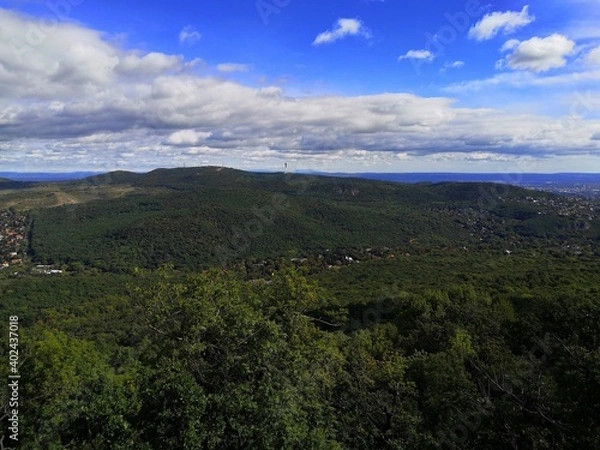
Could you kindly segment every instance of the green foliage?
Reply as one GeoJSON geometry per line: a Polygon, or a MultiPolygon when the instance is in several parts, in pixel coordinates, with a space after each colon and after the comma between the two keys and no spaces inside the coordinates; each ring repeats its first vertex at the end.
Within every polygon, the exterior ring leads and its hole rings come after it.
{"type": "Polygon", "coordinates": [[[69,337],[60,331],[45,329],[38,332],[34,329],[25,341],[25,357],[20,371],[23,375],[20,394],[24,400],[21,410],[22,424],[22,439],[30,449],[55,449],[134,448],[135,439],[129,424],[129,416],[135,414],[137,406],[135,387],[129,374],[116,375],[108,365],[105,357],[97,351],[92,343],[69,337]]]}
{"type": "MultiPolygon", "coordinates": [[[[595,247],[600,229],[597,219],[581,222],[573,203],[561,203],[552,195],[486,184],[399,185],[346,179],[260,174],[214,169],[158,170],[148,175],[117,173],[110,180],[90,179],[83,183],[117,186],[127,183],[134,194],[122,198],[34,212],[31,254],[40,261],[66,264],[70,273],[60,277],[3,277],[0,281],[0,312],[20,316],[21,329],[22,448],[41,449],[357,449],[415,450],[512,448],[538,450],[600,449],[600,264],[595,247]],[[243,228],[254,219],[263,225],[251,232],[243,228]],[[221,260],[224,252],[228,268],[213,268],[221,260]]],[[[0,354],[7,360],[9,347],[2,341],[0,354]]]]}
{"type": "Polygon", "coordinates": [[[332,419],[330,407],[320,401],[328,397],[336,364],[337,350],[329,345],[331,337],[319,333],[306,313],[317,300],[314,288],[294,271],[286,271],[276,274],[270,283],[247,284],[227,272],[211,271],[191,277],[184,282],[172,282],[168,276],[149,290],[138,290],[141,306],[152,333],[148,347],[142,358],[149,370],[146,376],[147,386],[142,407],[142,426],[153,448],[163,448],[166,441],[178,448],[273,448],[337,448],[327,422],[332,419]]]}
{"type": "Polygon", "coordinates": [[[495,251],[524,246],[559,246],[563,239],[577,245],[590,238],[598,237],[599,221],[586,218],[587,208],[570,204],[568,199],[556,200],[547,194],[501,185],[477,183],[450,183],[409,185],[364,180],[277,174],[253,174],[236,171],[207,169],[158,170],[148,174],[116,174],[108,180],[93,178],[79,183],[96,183],[100,186],[120,184],[130,193],[122,197],[32,211],[30,253],[34,261],[41,263],[65,264],[75,271],[82,271],[82,266],[120,273],[129,273],[135,266],[155,269],[168,262],[181,269],[198,270],[219,264],[231,265],[247,257],[272,258],[297,249],[311,253],[327,248],[389,247],[404,252],[424,252],[436,248],[475,248],[495,251]],[[566,217],[563,209],[570,211],[566,217]]]}

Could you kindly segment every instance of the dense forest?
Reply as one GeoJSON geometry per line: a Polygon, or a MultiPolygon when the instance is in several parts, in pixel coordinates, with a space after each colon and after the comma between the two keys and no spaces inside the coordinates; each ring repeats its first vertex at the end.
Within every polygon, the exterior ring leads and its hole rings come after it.
{"type": "Polygon", "coordinates": [[[99,200],[33,210],[30,237],[30,254],[34,261],[77,268],[88,267],[119,273],[127,272],[131,267],[156,268],[165,263],[173,263],[177,269],[193,270],[206,269],[216,264],[227,265],[244,258],[272,258],[290,253],[300,257],[322,254],[327,249],[393,248],[397,252],[421,252],[444,247],[472,247],[474,251],[510,251],[536,247],[557,252],[567,245],[589,254],[597,250],[592,245],[600,234],[599,207],[588,200],[555,196],[512,186],[476,183],[405,184],[287,174],[252,174],[230,169],[191,169],[159,170],[146,174],[116,173],[62,186],[64,195],[120,186],[116,191],[129,193],[109,200],[99,200]]]}
{"type": "MultiPolygon", "coordinates": [[[[9,316],[19,316],[20,395],[18,448],[34,449],[472,449],[600,449],[600,208],[597,203],[500,185],[472,183],[405,184],[282,174],[249,174],[224,168],[160,170],[147,174],[118,173],[55,186],[71,198],[87,199],[76,203],[28,210],[28,257],[31,265],[44,263],[65,269],[59,277],[0,271],[0,309],[7,325],[9,316]]],[[[8,339],[1,343],[3,380],[9,377],[8,339]]],[[[8,390],[3,392],[4,420],[9,419],[8,390]]],[[[2,446],[12,446],[3,428],[2,446]]],[[[28,187],[17,195],[25,199],[28,187]]]]}

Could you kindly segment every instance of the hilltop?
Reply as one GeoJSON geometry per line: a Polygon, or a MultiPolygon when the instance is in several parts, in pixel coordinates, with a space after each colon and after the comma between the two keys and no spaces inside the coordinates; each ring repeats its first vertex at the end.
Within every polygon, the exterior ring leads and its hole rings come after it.
{"type": "MultiPolygon", "coordinates": [[[[33,209],[29,252],[35,263],[80,264],[111,271],[121,271],[134,266],[153,268],[170,261],[178,267],[192,269],[237,262],[249,258],[271,258],[282,255],[311,256],[328,249],[351,249],[363,255],[366,248],[385,248],[404,253],[424,252],[441,248],[460,248],[496,251],[517,250],[531,247],[573,245],[589,250],[600,229],[596,206],[581,199],[571,199],[512,186],[488,183],[427,183],[409,184],[348,178],[276,173],[253,173],[217,167],[158,169],[148,173],[115,172],[74,182],[44,185],[49,208],[33,209]],[[64,204],[57,206],[56,195],[61,195],[64,204]]],[[[38,196],[40,187],[36,186],[30,192],[38,196]]]]}

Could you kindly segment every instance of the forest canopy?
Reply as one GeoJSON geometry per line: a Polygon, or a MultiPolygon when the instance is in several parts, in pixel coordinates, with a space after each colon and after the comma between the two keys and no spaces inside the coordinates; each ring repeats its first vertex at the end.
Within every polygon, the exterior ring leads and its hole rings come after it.
{"type": "MultiPolygon", "coordinates": [[[[0,309],[4,317],[19,316],[20,448],[33,449],[316,449],[600,449],[600,261],[597,254],[598,220],[577,201],[519,189],[499,191],[499,186],[451,184],[412,186],[308,177],[308,184],[289,184],[273,175],[251,175],[242,189],[238,179],[189,183],[168,172],[169,177],[136,182],[146,193],[55,208],[32,210],[28,224],[31,264],[46,263],[65,269],[59,276],[26,273],[0,276],[0,309]],[[254,208],[267,215],[261,232],[251,236],[247,246],[224,245],[218,236],[257,218],[254,208]],[[195,245],[205,246],[212,225],[216,247],[197,253],[195,245]],[[154,192],[160,179],[166,191],[176,188],[187,195],[154,192]],[[218,244],[233,251],[219,261],[218,244]],[[481,192],[496,194],[482,202],[481,192]]],[[[2,392],[3,420],[10,418],[8,390],[2,392]]],[[[1,343],[3,361],[9,361],[8,340],[1,343]]],[[[2,364],[2,377],[8,379],[10,365],[2,364]]],[[[4,448],[10,444],[3,429],[4,448]]]]}

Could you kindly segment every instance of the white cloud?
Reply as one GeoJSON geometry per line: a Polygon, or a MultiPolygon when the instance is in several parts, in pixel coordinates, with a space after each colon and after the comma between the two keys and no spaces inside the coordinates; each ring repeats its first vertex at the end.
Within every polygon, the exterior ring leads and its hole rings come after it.
{"type": "MultiPolygon", "coordinates": [[[[488,155],[509,159],[571,154],[600,154],[600,141],[590,139],[600,128],[600,120],[576,119],[575,126],[566,126],[559,120],[540,115],[511,114],[497,110],[456,107],[453,99],[445,97],[428,98],[406,93],[391,93],[357,96],[291,96],[278,87],[264,85],[260,89],[187,70],[190,63],[178,56],[124,49],[106,41],[101,33],[74,24],[60,23],[36,45],[24,44],[27,52],[15,52],[12,41],[0,39],[0,167],[92,169],[140,169],[198,163],[228,164],[240,167],[278,167],[281,160],[295,159],[321,167],[331,164],[362,167],[403,158],[429,162],[443,154],[456,161],[456,155],[488,155]]],[[[37,20],[0,10],[1,23],[17,39],[37,20]]]]}
{"type": "Polygon", "coordinates": [[[594,66],[600,66],[600,45],[589,52],[586,57],[586,61],[589,65],[594,66]]]}
{"type": "Polygon", "coordinates": [[[530,72],[520,72],[502,73],[486,79],[472,80],[453,84],[446,87],[444,91],[451,94],[463,94],[496,87],[501,88],[505,87],[518,88],[540,87],[543,88],[567,86],[572,87],[581,84],[587,84],[596,82],[600,82],[600,69],[595,71],[575,72],[549,76],[542,76],[534,74],[530,72]]]}
{"type": "Polygon", "coordinates": [[[180,130],[173,133],[168,137],[167,142],[169,144],[177,146],[196,146],[203,142],[213,134],[210,132],[206,132],[198,131],[191,129],[187,129],[183,130],[180,130]]]}
{"type": "Polygon", "coordinates": [[[360,20],[356,19],[340,18],[332,30],[326,31],[319,34],[314,40],[312,45],[320,45],[334,42],[348,36],[361,36],[366,38],[370,38],[371,34],[369,30],[364,25],[360,20]]]}
{"type": "Polygon", "coordinates": [[[224,73],[243,72],[245,72],[249,70],[249,66],[247,64],[231,63],[223,63],[217,65],[217,70],[224,73]]]}
{"type": "Polygon", "coordinates": [[[65,95],[72,95],[74,91],[84,90],[88,86],[101,86],[111,82],[115,68],[119,63],[120,52],[102,40],[97,31],[79,27],[73,24],[65,23],[42,29],[35,20],[28,20],[12,12],[0,9],[0,22],[5,35],[11,39],[0,39],[0,86],[0,98],[19,96],[50,97],[65,95]]]}
{"type": "Polygon", "coordinates": [[[512,11],[502,12],[496,12],[488,14],[469,30],[469,37],[481,41],[488,40],[494,37],[499,33],[509,34],[531,23],[535,20],[535,16],[529,15],[529,6],[524,6],[521,12],[512,11]]]}
{"type": "Polygon", "coordinates": [[[107,95],[112,91],[118,78],[125,77],[130,78],[134,84],[131,89],[141,88],[140,80],[157,76],[170,72],[177,72],[185,69],[189,63],[184,63],[183,57],[154,52],[144,54],[140,51],[125,51],[103,40],[101,33],[70,23],[58,23],[50,27],[41,28],[37,20],[0,9],[0,22],[3,28],[12,38],[8,40],[0,39],[0,99],[47,99],[56,100],[81,96],[83,102],[90,102],[97,95],[107,95]],[[28,33],[35,33],[37,37],[33,41],[28,33]]]}
{"type": "Polygon", "coordinates": [[[197,42],[201,39],[201,34],[192,27],[188,25],[181,30],[179,34],[179,42],[184,43],[193,44],[197,42]]]}
{"type": "Polygon", "coordinates": [[[500,68],[505,65],[514,70],[527,70],[535,72],[544,72],[554,68],[564,67],[567,63],[567,57],[573,53],[575,48],[575,42],[560,34],[554,34],[545,38],[534,37],[526,41],[510,40],[504,44],[501,51],[512,51],[505,59],[500,61],[500,68]]]}
{"type": "Polygon", "coordinates": [[[440,70],[441,73],[443,73],[450,69],[459,69],[465,66],[465,63],[462,61],[455,61],[451,63],[445,63],[443,67],[440,70]]]}
{"type": "Polygon", "coordinates": [[[141,57],[136,54],[127,54],[121,57],[118,64],[115,68],[118,73],[129,75],[137,75],[142,74],[153,75],[172,70],[180,69],[183,64],[183,58],[180,56],[167,55],[162,53],[157,53],[153,52],[141,57]]]}
{"type": "Polygon", "coordinates": [[[504,52],[508,51],[513,50],[519,46],[520,42],[520,41],[516,39],[512,39],[506,42],[505,42],[501,48],[501,51],[504,52]]]}
{"type": "Polygon", "coordinates": [[[435,57],[430,51],[426,50],[410,50],[405,54],[399,57],[398,60],[410,59],[417,60],[433,61],[435,57]]]}

